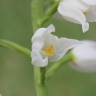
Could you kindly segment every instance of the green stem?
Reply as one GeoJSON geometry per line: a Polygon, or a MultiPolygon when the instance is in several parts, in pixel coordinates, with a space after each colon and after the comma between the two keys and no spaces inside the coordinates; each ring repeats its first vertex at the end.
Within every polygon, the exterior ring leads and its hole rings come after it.
{"type": "Polygon", "coordinates": [[[30,57],[31,57],[31,51],[28,49],[24,47],[22,47],[22,46],[15,43],[11,41],[0,39],[0,46],[2,47],[9,48],[13,49],[12,48],[30,57]]]}
{"type": "Polygon", "coordinates": [[[61,67],[65,64],[69,62],[71,60],[72,60],[73,57],[71,53],[69,52],[68,54],[63,57],[65,58],[63,58],[55,63],[55,64],[48,69],[46,73],[46,79],[47,79],[53,76],[58,70],[59,68],[60,70],[60,66],[61,67]]]}
{"type": "Polygon", "coordinates": [[[57,8],[60,0],[59,0],[55,2],[48,10],[45,17],[40,21],[40,25],[42,26],[46,23],[44,22],[47,22],[50,18],[51,17],[57,12],[57,8]]]}
{"type": "Polygon", "coordinates": [[[40,20],[44,15],[44,7],[43,9],[44,4],[44,0],[32,0],[32,5],[31,3],[32,7],[32,23],[33,31],[34,31],[38,28],[40,27],[40,20]]]}
{"type": "Polygon", "coordinates": [[[44,68],[34,67],[34,74],[35,86],[36,92],[36,96],[47,96],[46,84],[45,79],[45,69],[47,68],[44,68]]]}

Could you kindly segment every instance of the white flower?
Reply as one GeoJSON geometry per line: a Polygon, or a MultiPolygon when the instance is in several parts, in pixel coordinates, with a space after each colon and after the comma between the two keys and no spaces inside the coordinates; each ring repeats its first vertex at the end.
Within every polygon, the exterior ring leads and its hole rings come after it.
{"type": "Polygon", "coordinates": [[[92,72],[96,71],[96,42],[94,41],[95,42],[91,41],[82,41],[81,44],[80,43],[77,47],[73,48],[72,52],[74,59],[73,57],[73,62],[76,64],[71,64],[73,68],[74,68],[80,71],[91,72],[92,72]]]}
{"type": "Polygon", "coordinates": [[[96,0],[80,0],[83,2],[88,5],[96,5],[96,0]]]}
{"type": "Polygon", "coordinates": [[[69,49],[73,48],[79,41],[72,39],[63,38],[59,38],[51,33],[54,32],[55,32],[55,28],[52,24],[50,25],[46,28],[41,28],[37,30],[34,34],[32,38],[32,64],[36,66],[43,67],[47,66],[48,65],[48,61],[56,61],[63,57],[69,49]]]}
{"type": "Polygon", "coordinates": [[[71,22],[79,24],[82,24],[82,28],[83,32],[84,32],[88,31],[89,27],[89,23],[87,22],[96,22],[96,0],[62,0],[59,5],[58,7],[58,11],[62,16],[63,18],[71,22]]]}

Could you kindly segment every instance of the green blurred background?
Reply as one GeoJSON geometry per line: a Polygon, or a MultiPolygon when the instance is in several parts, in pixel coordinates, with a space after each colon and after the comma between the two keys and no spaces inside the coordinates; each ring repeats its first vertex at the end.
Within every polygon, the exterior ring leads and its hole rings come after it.
{"type": "MultiPolygon", "coordinates": [[[[0,92],[2,95],[3,96],[35,96],[34,86],[33,79],[33,73],[32,69],[31,60],[25,56],[13,50],[8,49],[4,48],[0,48],[0,92]]],[[[31,49],[32,26],[31,21],[31,0],[0,0],[0,38],[11,40],[26,47],[31,49]]],[[[96,96],[96,73],[81,73],[74,70],[67,64],[66,64],[55,74],[53,78],[48,81],[48,86],[49,96],[96,96]]],[[[63,36],[71,38],[82,39],[87,39],[96,40],[96,31],[95,33],[96,27],[96,23],[92,24],[90,24],[90,29],[88,33],[84,34],[83,35],[81,27],[82,26],[71,23],[68,22],[55,17],[56,18],[52,18],[48,23],[53,23],[56,27],[56,34],[59,36],[63,36]]]]}

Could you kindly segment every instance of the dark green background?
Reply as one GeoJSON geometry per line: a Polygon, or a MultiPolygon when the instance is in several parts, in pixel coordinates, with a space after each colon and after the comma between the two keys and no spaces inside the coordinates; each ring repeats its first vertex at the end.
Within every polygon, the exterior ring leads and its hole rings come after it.
{"type": "MultiPolygon", "coordinates": [[[[31,60],[25,56],[13,50],[11,50],[4,48],[0,48],[0,92],[2,95],[3,96],[35,96],[34,91],[33,74],[32,69],[31,60]]],[[[31,21],[31,0],[0,0],[0,38],[11,40],[26,47],[31,49],[32,26],[31,21]]],[[[53,78],[48,81],[48,84],[49,96],[96,96],[96,73],[81,73],[74,70],[69,66],[68,65],[64,65],[54,76],[53,78]]],[[[49,21],[49,24],[52,23],[56,26],[56,33],[58,36],[62,36],[71,38],[82,39],[87,39],[96,40],[96,23],[92,24],[90,24],[90,29],[88,33],[84,34],[83,35],[81,27],[82,26],[71,23],[68,22],[55,17],[49,21]]]]}

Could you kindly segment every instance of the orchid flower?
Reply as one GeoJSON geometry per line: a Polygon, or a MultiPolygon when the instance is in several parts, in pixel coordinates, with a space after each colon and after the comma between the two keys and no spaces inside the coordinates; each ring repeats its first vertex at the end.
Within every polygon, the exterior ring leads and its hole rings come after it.
{"type": "Polygon", "coordinates": [[[94,72],[95,71],[96,73],[96,42],[94,41],[82,41],[81,44],[80,44],[74,48],[73,47],[72,52],[74,59],[73,57],[73,62],[76,64],[71,64],[73,68],[77,69],[76,70],[88,72],[94,72]]]}
{"type": "Polygon", "coordinates": [[[61,1],[58,7],[58,11],[64,19],[65,19],[69,21],[75,23],[83,25],[82,26],[82,28],[83,32],[87,32],[89,29],[89,22],[96,22],[96,0],[61,0],[61,1]]]}
{"type": "Polygon", "coordinates": [[[52,25],[50,25],[46,28],[40,28],[36,31],[32,37],[32,64],[36,66],[43,67],[47,66],[48,65],[48,61],[56,61],[63,57],[67,52],[68,50],[74,47],[78,44],[79,41],[78,40],[63,38],[59,38],[51,33],[54,32],[55,32],[55,28],[54,25],[50,24],[52,25]]]}

